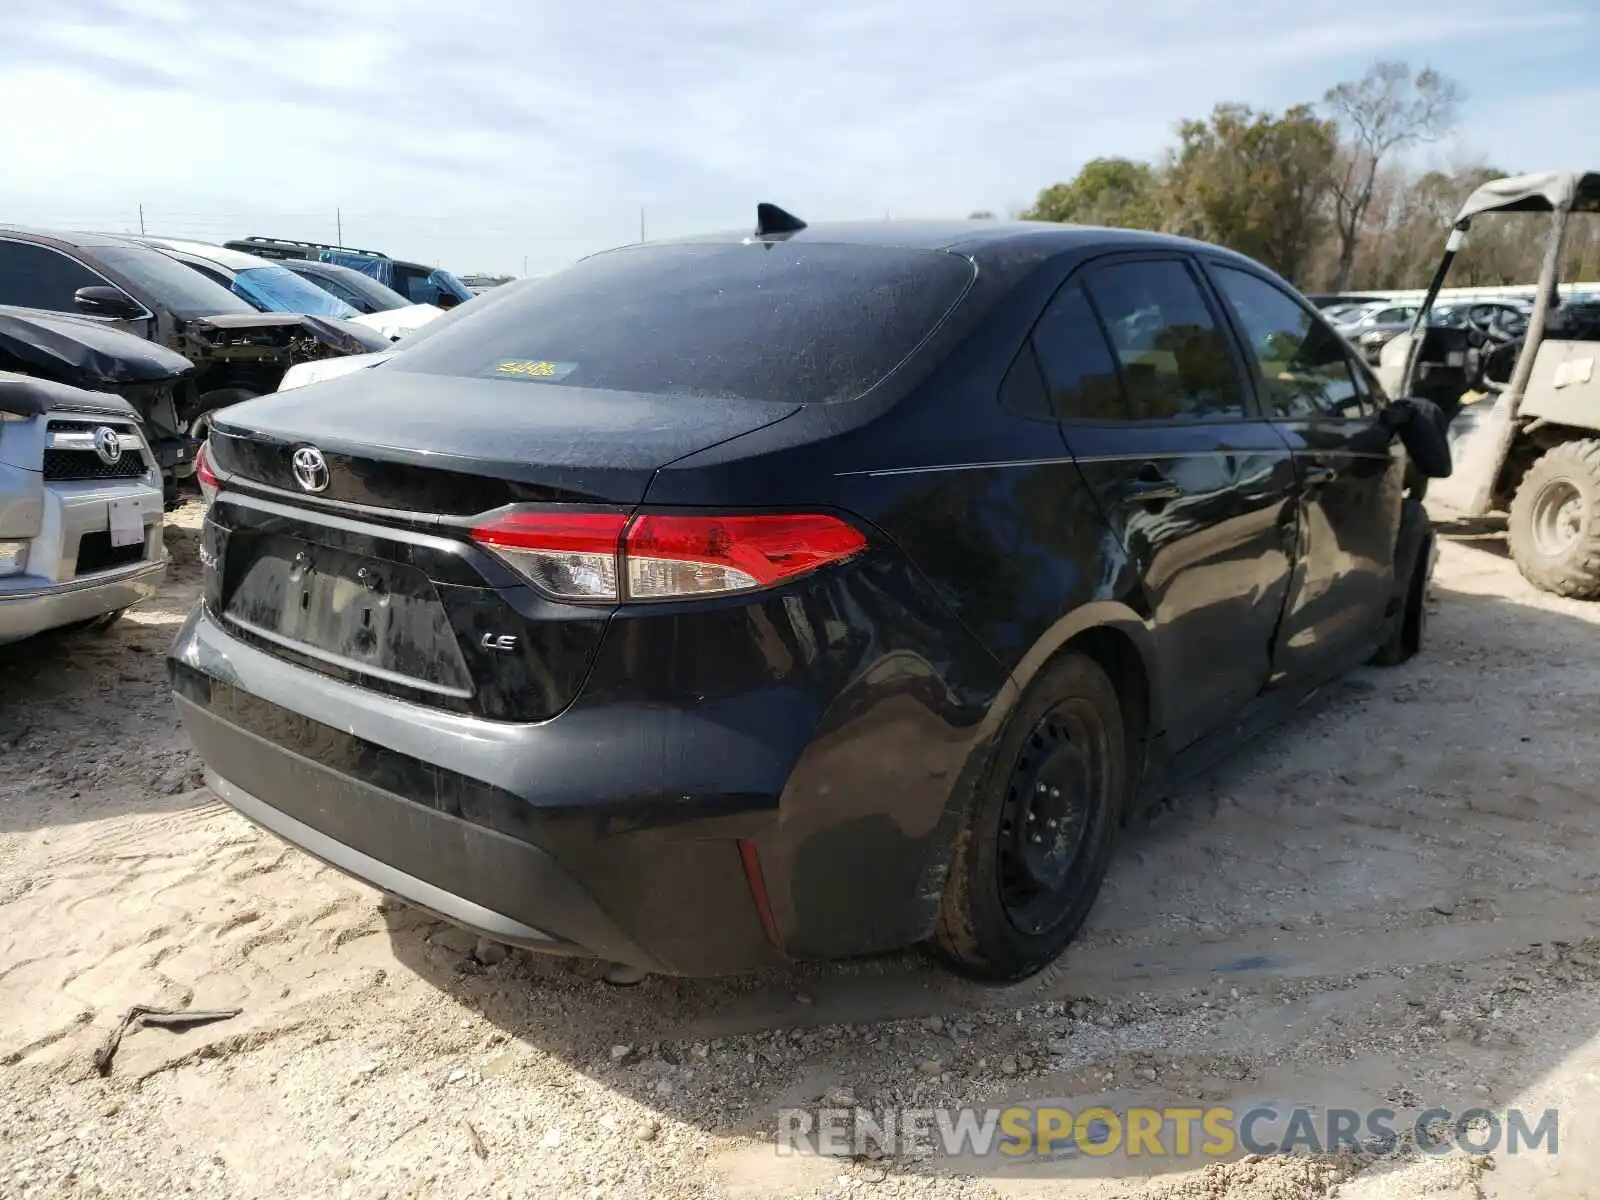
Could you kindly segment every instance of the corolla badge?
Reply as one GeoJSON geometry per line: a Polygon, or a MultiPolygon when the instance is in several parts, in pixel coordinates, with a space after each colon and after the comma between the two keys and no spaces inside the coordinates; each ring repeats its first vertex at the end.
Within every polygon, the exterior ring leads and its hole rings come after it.
{"type": "Polygon", "coordinates": [[[95,428],[93,435],[94,448],[99,458],[107,465],[114,465],[121,461],[123,453],[121,435],[118,430],[105,426],[95,428]]]}
{"type": "Polygon", "coordinates": [[[313,493],[325,490],[329,482],[329,470],[322,452],[313,446],[301,446],[292,453],[291,465],[295,480],[304,491],[313,493]]]}

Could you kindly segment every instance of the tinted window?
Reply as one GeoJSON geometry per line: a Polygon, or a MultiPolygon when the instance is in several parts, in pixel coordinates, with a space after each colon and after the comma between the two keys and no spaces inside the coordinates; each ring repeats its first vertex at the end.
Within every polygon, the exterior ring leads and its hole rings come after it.
{"type": "Polygon", "coordinates": [[[1281,288],[1252,274],[1218,266],[1212,270],[1221,291],[1238,318],[1266,385],[1264,401],[1270,415],[1287,418],[1323,416],[1356,418],[1363,415],[1364,405],[1342,340],[1281,288]]]}
{"type": "Polygon", "coordinates": [[[249,313],[257,310],[227,288],[187,265],[159,251],[142,246],[106,246],[95,249],[93,257],[130,280],[179,317],[189,318],[223,314],[249,313]]]}
{"type": "Polygon", "coordinates": [[[1069,285],[1057,294],[1041,318],[1033,334],[1035,350],[1056,412],[1062,419],[1091,420],[1126,420],[1131,415],[1118,373],[1116,362],[1101,326],[1080,285],[1069,285]]]}
{"type": "Polygon", "coordinates": [[[391,361],[395,370],[503,380],[518,388],[545,382],[596,389],[813,403],[853,399],[879,382],[911,354],[964,293],[975,273],[970,261],[944,252],[806,242],[652,244],[600,254],[502,300],[467,302],[465,318],[391,361]]]}
{"type": "Polygon", "coordinates": [[[394,276],[392,287],[406,298],[412,304],[436,304],[440,295],[438,286],[430,281],[428,273],[397,264],[393,269],[394,276]]]}
{"type": "Polygon", "coordinates": [[[406,297],[385,286],[376,279],[358,271],[341,269],[330,265],[301,271],[291,262],[285,262],[286,266],[360,310],[370,312],[384,311],[405,306],[409,303],[406,297]]]}
{"type": "Polygon", "coordinates": [[[335,277],[306,273],[302,276],[316,286],[359,311],[368,312],[373,311],[370,303],[346,286],[342,280],[335,277]]]}
{"type": "Polygon", "coordinates": [[[1243,415],[1241,384],[1230,357],[1226,337],[1213,319],[1195,280],[1183,264],[1172,260],[1124,263],[1098,270],[1088,280],[1088,290],[1099,311],[1122,372],[1130,416],[1136,419],[1240,419],[1243,415]]]}
{"type": "Polygon", "coordinates": [[[67,312],[75,311],[74,294],[81,287],[103,285],[107,282],[65,255],[45,247],[24,243],[0,241],[0,304],[5,304],[67,312]]]}

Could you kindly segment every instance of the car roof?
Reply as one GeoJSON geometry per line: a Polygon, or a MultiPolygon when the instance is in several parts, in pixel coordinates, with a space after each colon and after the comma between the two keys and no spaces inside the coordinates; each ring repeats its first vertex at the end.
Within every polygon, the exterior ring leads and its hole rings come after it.
{"type": "Polygon", "coordinates": [[[311,259],[286,259],[274,261],[297,273],[320,274],[336,277],[343,275],[354,276],[373,282],[378,281],[362,272],[340,264],[311,259]]]}
{"type": "Polygon", "coordinates": [[[0,225],[0,234],[56,243],[77,248],[91,249],[96,247],[129,246],[140,244],[138,236],[84,231],[67,231],[20,225],[0,225]]]}
{"type": "Polygon", "coordinates": [[[81,249],[141,246],[202,258],[234,271],[276,265],[272,261],[204,242],[151,235],[105,233],[94,231],[72,231],[50,230],[24,226],[0,226],[0,233],[13,234],[81,249]]]}
{"type": "Polygon", "coordinates": [[[819,223],[794,232],[763,236],[750,231],[729,230],[642,243],[631,243],[601,254],[626,253],[667,245],[738,244],[761,241],[863,246],[954,253],[974,259],[983,268],[998,270],[1001,277],[1015,279],[1040,264],[1064,255],[1103,251],[1169,250],[1189,253],[1202,252],[1272,275],[1271,271],[1253,260],[1221,246],[1174,235],[1148,231],[1036,221],[1002,221],[965,219],[927,220],[894,219],[819,223]]]}
{"type": "Polygon", "coordinates": [[[271,260],[217,245],[194,240],[138,235],[126,239],[132,242],[204,259],[230,270],[237,271],[279,265],[271,260]]]}
{"type": "MultiPolygon", "coordinates": [[[[912,220],[900,219],[833,222],[808,225],[794,233],[767,235],[768,240],[861,245],[974,253],[1010,246],[1036,246],[1044,253],[1103,244],[1109,240],[1171,247],[1221,249],[1170,234],[1036,221],[944,220],[912,220]]],[[[727,230],[645,244],[682,243],[735,243],[758,240],[755,231],[727,230]]]]}

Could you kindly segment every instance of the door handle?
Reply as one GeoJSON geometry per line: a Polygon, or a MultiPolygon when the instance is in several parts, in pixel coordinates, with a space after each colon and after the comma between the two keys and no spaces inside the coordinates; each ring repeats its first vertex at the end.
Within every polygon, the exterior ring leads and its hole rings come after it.
{"type": "Polygon", "coordinates": [[[1155,463],[1147,463],[1142,466],[1134,479],[1123,484],[1120,490],[1121,497],[1125,502],[1141,504],[1161,503],[1182,498],[1184,490],[1164,474],[1155,463]]]}
{"type": "Polygon", "coordinates": [[[1303,479],[1306,487],[1321,487],[1335,482],[1338,477],[1338,471],[1321,463],[1313,463],[1306,468],[1303,479]]]}

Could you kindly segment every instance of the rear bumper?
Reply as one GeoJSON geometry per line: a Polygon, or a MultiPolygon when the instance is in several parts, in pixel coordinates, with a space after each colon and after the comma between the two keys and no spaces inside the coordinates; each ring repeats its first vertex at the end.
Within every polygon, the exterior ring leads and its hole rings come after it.
{"type": "Polygon", "coordinates": [[[317,826],[296,818],[283,804],[269,804],[212,771],[207,781],[217,795],[252,822],[350,876],[488,938],[545,953],[594,955],[660,972],[667,967],[632,943],[597,907],[595,901],[538,848],[406,803],[403,799],[334,775],[310,762],[287,763],[277,748],[214,720],[180,697],[178,703],[186,725],[204,755],[241,764],[253,756],[306,797],[321,797],[305,815],[321,818],[317,826]],[[532,914],[559,934],[508,914],[505,909],[532,914]],[[473,876],[493,885],[488,889],[472,886],[473,876]],[[480,894],[487,904],[462,892],[480,894]]]}
{"type": "MultiPolygon", "coordinates": [[[[181,721],[209,770],[216,794],[256,824],[356,878],[486,937],[538,951],[593,956],[663,973],[713,975],[752,969],[783,957],[766,936],[741,863],[738,838],[772,822],[772,809],[756,794],[705,806],[684,802],[671,815],[636,794],[645,755],[671,736],[649,712],[620,724],[635,755],[607,746],[608,734],[580,720],[516,726],[431,710],[371,693],[274,658],[229,635],[197,606],[179,634],[168,662],[181,721]]],[[[722,749],[736,769],[738,752],[722,749]]]]}
{"type": "Polygon", "coordinates": [[[931,932],[974,754],[1008,678],[914,577],[883,571],[827,573],[782,593],[679,615],[616,613],[576,701],[542,722],[495,720],[387,695],[297,663],[237,637],[202,603],[181,628],[168,661],[182,719],[224,798],[260,824],[351,874],[488,936],[543,950],[586,953],[667,973],[710,976],[749,970],[790,957],[831,958],[904,947],[931,932]]]}

